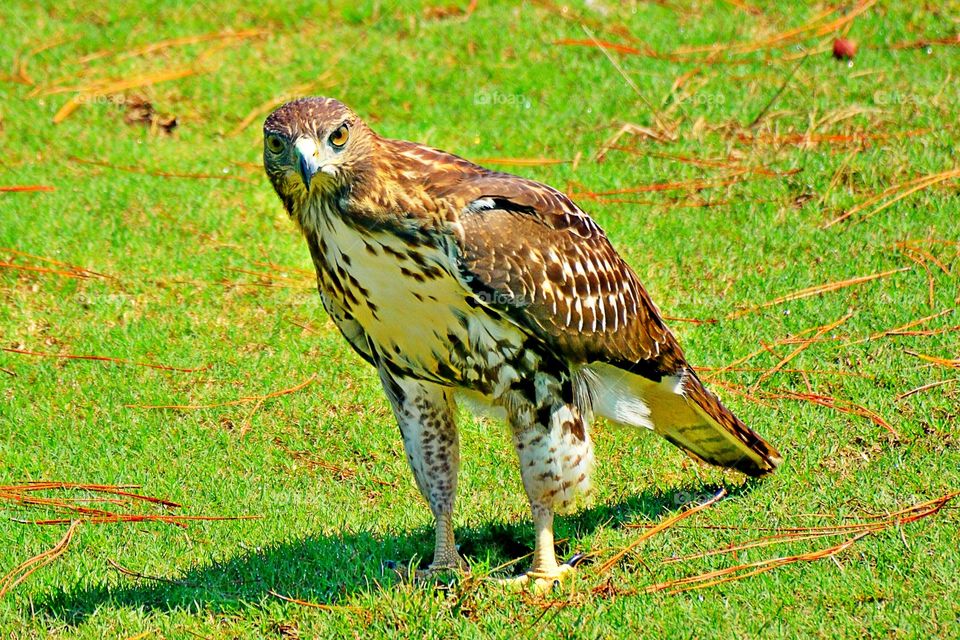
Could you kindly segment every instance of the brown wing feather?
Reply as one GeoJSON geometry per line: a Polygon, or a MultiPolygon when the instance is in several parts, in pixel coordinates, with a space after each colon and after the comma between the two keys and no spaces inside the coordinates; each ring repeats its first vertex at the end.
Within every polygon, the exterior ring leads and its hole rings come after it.
{"type": "Polygon", "coordinates": [[[676,341],[660,319],[656,308],[632,271],[617,254],[601,231],[576,221],[570,227],[557,229],[530,213],[514,210],[495,209],[462,215],[460,221],[463,230],[462,253],[465,272],[473,278],[480,293],[492,297],[489,302],[510,307],[542,338],[572,360],[579,362],[602,361],[656,377],[677,371],[683,360],[676,341]],[[579,227],[590,235],[573,231],[579,227]]]}

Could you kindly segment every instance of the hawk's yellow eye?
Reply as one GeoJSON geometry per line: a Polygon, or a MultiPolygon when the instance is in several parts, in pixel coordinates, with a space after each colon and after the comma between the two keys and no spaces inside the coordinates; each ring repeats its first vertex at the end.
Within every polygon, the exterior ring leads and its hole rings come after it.
{"type": "Polygon", "coordinates": [[[331,133],[328,139],[331,145],[337,148],[343,147],[346,143],[349,137],[349,130],[345,124],[339,127],[331,133]]]}
{"type": "Polygon", "coordinates": [[[268,150],[273,153],[279,153],[283,150],[284,146],[283,140],[282,140],[279,135],[271,134],[266,137],[265,143],[268,150]]]}

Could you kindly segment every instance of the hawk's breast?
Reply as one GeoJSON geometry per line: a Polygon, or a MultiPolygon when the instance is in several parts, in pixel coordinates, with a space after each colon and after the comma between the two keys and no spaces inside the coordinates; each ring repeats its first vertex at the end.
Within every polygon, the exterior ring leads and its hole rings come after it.
{"type": "Polygon", "coordinates": [[[461,281],[452,243],[440,233],[398,234],[388,229],[373,229],[347,223],[336,212],[324,212],[308,235],[321,289],[336,300],[362,328],[375,359],[411,375],[497,395],[497,387],[510,386],[517,376],[518,359],[524,360],[525,333],[507,318],[488,308],[461,281]]]}

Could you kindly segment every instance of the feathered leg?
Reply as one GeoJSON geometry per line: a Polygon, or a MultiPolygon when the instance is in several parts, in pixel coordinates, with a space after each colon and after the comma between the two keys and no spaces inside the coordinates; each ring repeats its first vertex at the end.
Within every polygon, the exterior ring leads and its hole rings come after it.
{"type": "Polygon", "coordinates": [[[381,369],[380,374],[386,394],[391,404],[401,432],[407,457],[420,492],[428,502],[436,522],[436,540],[433,561],[428,568],[427,573],[450,569],[467,570],[467,564],[456,550],[452,517],[456,494],[459,463],[459,443],[451,391],[438,385],[412,379],[397,377],[381,369]]]}
{"type": "Polygon", "coordinates": [[[532,580],[538,589],[550,588],[573,568],[568,564],[558,564],[554,548],[553,521],[555,512],[569,510],[575,506],[577,497],[589,494],[593,451],[585,420],[574,404],[561,403],[538,409],[528,406],[515,411],[510,417],[514,432],[514,441],[520,462],[522,479],[530,504],[536,536],[532,569],[517,581],[521,586],[532,580]]]}

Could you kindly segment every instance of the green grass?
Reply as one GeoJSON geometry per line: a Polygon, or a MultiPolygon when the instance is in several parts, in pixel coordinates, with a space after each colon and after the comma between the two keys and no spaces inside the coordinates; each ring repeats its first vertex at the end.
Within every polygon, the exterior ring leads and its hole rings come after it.
{"type": "MultiPolygon", "coordinates": [[[[80,525],[68,551],[0,600],[2,637],[458,637],[625,637],[639,632],[653,637],[960,636],[960,519],[954,509],[864,538],[832,560],[794,564],[756,577],[683,594],[637,594],[649,583],[829,546],[843,538],[799,542],[671,565],[661,560],[762,536],[757,527],[822,525],[900,509],[960,488],[960,442],[956,433],[960,385],[951,383],[898,400],[899,393],[958,374],[909,354],[960,357],[956,311],[917,327],[945,331],[846,344],[958,305],[958,180],[923,189],[864,221],[822,228],[824,223],[891,186],[957,166],[958,47],[894,48],[893,44],[955,35],[958,4],[923,10],[908,3],[878,3],[853,21],[849,34],[861,47],[852,65],[830,58],[831,32],[788,47],[726,57],[730,64],[610,53],[646,99],[642,100],[599,49],[554,44],[558,39],[586,39],[582,20],[599,39],[669,52],[680,47],[761,39],[803,25],[827,7],[756,1],[757,16],[726,2],[553,4],[482,1],[470,17],[432,18],[427,2],[206,3],[144,2],[104,9],[85,2],[31,3],[14,0],[0,14],[0,185],[52,185],[51,192],[0,193],[0,262],[58,268],[11,250],[66,262],[113,277],[84,279],[0,267],[0,346],[49,353],[93,354],[205,371],[183,372],[0,352],[0,484],[39,480],[141,485],[141,492],[183,503],[178,514],[263,516],[256,520],[191,523],[187,530],[158,523],[80,525]],[[744,420],[779,446],[787,461],[772,479],[747,485],[736,475],[699,467],[650,434],[596,424],[597,494],[593,506],[556,524],[563,551],[595,550],[605,558],[640,535],[630,524],[661,521],[722,483],[734,496],[649,541],[610,574],[613,590],[595,594],[597,565],[586,566],[565,590],[541,600],[493,588],[439,590],[403,584],[387,566],[431,554],[432,522],[407,470],[398,435],[374,374],[352,353],[321,310],[305,246],[259,169],[261,118],[230,136],[248,112],[320,77],[314,91],[347,101],[383,135],[422,141],[470,158],[538,157],[580,161],[507,169],[578,193],[728,177],[736,166],[772,169],[731,184],[578,200],[605,228],[666,315],[719,320],[709,324],[671,323],[693,364],[716,368],[772,344],[745,366],[769,369],[796,347],[776,340],[854,314],[786,368],[857,374],[778,373],[762,380],[754,395],[810,390],[871,409],[891,424],[899,439],[866,418],[795,400],[754,400],[715,386],[744,420]],[[50,92],[103,78],[123,79],[191,65],[198,74],[131,90],[180,121],[172,136],[123,122],[124,111],[108,98],[90,98],[59,125],[51,120],[76,91],[50,92]],[[800,289],[903,267],[909,270],[853,287],[772,306],[732,319],[730,313],[800,289]],[[628,136],[599,163],[594,155],[623,122],[656,126],[648,101],[675,130],[675,142],[628,136]],[[263,37],[196,42],[130,56],[83,57],[101,50],[120,53],[167,39],[252,28],[265,30],[263,37]],[[127,405],[214,404],[288,389],[314,375],[312,385],[262,403],[179,411],[150,410],[127,405]],[[914,240],[950,272],[928,261],[930,276],[894,243],[914,240]],[[797,144],[769,138],[807,133],[880,138],[797,144]],[[805,49],[813,52],[754,128],[747,127],[777,92],[805,49]],[[363,609],[323,611],[280,601],[267,590],[310,601],[363,609]],[[728,166],[699,165],[655,154],[728,161],[728,166]],[[121,575],[109,562],[176,583],[121,575]],[[213,175],[224,179],[162,177],[157,172],[213,175]],[[33,85],[16,81],[20,62],[33,85]]],[[[478,573],[530,551],[532,528],[505,426],[463,415],[458,538],[478,573]]],[[[20,524],[47,512],[0,505],[0,574],[56,543],[66,527],[20,524]]],[[[749,390],[760,372],[728,371],[716,379],[749,390]]]]}

